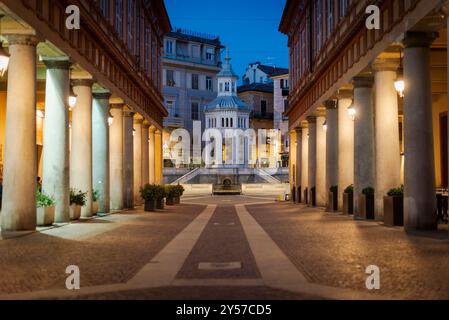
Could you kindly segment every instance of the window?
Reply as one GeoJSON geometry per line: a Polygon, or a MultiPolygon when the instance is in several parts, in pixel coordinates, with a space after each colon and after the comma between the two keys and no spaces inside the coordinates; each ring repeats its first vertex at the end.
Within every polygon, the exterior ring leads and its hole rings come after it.
{"type": "Polygon", "coordinates": [[[225,85],[225,92],[229,92],[230,90],[230,86],[229,82],[226,82],[225,85]]]}
{"type": "Polygon", "coordinates": [[[234,128],[233,127],[233,118],[231,118],[230,121],[230,127],[234,128]]]}
{"type": "Polygon", "coordinates": [[[223,92],[223,83],[220,83],[219,86],[220,89],[218,90],[221,92],[223,92]]]}
{"type": "Polygon", "coordinates": [[[199,120],[199,104],[196,102],[192,102],[191,107],[191,114],[192,120],[199,120]]]}
{"type": "Polygon", "coordinates": [[[212,48],[206,48],[206,60],[211,61],[215,60],[214,59],[214,49],[212,48]]]}
{"type": "Polygon", "coordinates": [[[100,0],[100,7],[101,13],[102,13],[104,17],[109,18],[110,11],[109,4],[110,4],[110,0],[100,0]]]}
{"type": "Polygon", "coordinates": [[[123,37],[123,0],[115,0],[115,30],[119,36],[119,37],[123,37]]]}
{"type": "Polygon", "coordinates": [[[225,127],[225,121],[223,117],[222,120],[222,127],[225,127]]]}
{"type": "Polygon", "coordinates": [[[134,38],[135,30],[134,26],[135,22],[134,23],[135,11],[135,0],[128,0],[127,17],[127,39],[128,47],[133,53],[134,49],[134,38]]]}
{"type": "Polygon", "coordinates": [[[236,86],[235,82],[232,82],[232,91],[234,94],[236,90],[236,86]]]}
{"type": "Polygon", "coordinates": [[[226,127],[229,127],[229,118],[226,118],[226,127]]]}
{"type": "Polygon", "coordinates": [[[345,16],[347,14],[348,8],[348,0],[339,0],[339,8],[340,18],[345,16]]]}
{"type": "Polygon", "coordinates": [[[145,32],[145,69],[148,75],[151,76],[151,63],[152,49],[151,45],[152,41],[151,38],[151,31],[150,27],[146,27],[145,32]]]}
{"type": "Polygon", "coordinates": [[[327,0],[327,37],[329,38],[333,31],[334,27],[334,0],[327,0]]]}
{"type": "Polygon", "coordinates": [[[172,70],[168,70],[166,71],[167,79],[167,86],[172,87],[176,86],[175,85],[174,75],[174,71],[172,70]]]}
{"type": "Polygon", "coordinates": [[[199,78],[198,74],[192,74],[192,89],[198,90],[199,88],[199,78]]]}
{"type": "Polygon", "coordinates": [[[177,116],[176,115],[174,104],[174,101],[170,100],[167,100],[166,102],[166,106],[168,113],[169,111],[169,116],[173,117],[177,116]]]}
{"type": "Polygon", "coordinates": [[[262,117],[266,116],[267,112],[267,102],[264,100],[262,100],[261,103],[261,113],[262,117]]]}
{"type": "Polygon", "coordinates": [[[166,40],[166,48],[165,46],[166,54],[168,55],[172,55],[173,53],[173,41],[169,40],[166,40]]]}
{"type": "Polygon", "coordinates": [[[213,87],[212,78],[210,77],[206,77],[206,90],[209,91],[213,91],[213,87]]]}
{"type": "Polygon", "coordinates": [[[192,56],[193,58],[197,58],[197,59],[201,57],[200,52],[200,46],[196,45],[193,45],[192,48],[192,56]]]}
{"type": "Polygon", "coordinates": [[[317,0],[319,1],[316,1],[315,22],[316,43],[316,53],[317,55],[320,50],[322,45],[322,11],[321,0],[317,0]]]}

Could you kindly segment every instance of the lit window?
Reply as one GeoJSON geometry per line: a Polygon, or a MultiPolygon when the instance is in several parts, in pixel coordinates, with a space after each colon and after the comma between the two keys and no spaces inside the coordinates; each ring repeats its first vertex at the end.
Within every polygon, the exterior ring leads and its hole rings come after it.
{"type": "Polygon", "coordinates": [[[213,87],[212,78],[210,77],[206,77],[206,90],[211,91],[213,91],[213,87]]]}
{"type": "Polygon", "coordinates": [[[172,55],[173,53],[173,42],[171,40],[167,40],[166,43],[166,48],[165,48],[167,56],[168,55],[172,55]]]}
{"type": "Polygon", "coordinates": [[[214,49],[212,48],[206,48],[206,60],[211,61],[215,60],[214,59],[214,49]]]}

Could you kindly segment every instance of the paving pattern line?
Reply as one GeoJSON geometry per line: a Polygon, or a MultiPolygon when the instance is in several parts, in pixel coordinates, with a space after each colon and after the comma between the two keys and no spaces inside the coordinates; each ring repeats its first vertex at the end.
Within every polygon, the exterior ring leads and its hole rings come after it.
{"type": "Polygon", "coordinates": [[[204,211],[168,244],[153,258],[151,262],[144,266],[132,279],[127,282],[127,285],[137,288],[148,288],[165,286],[169,286],[174,280],[192,250],[216,209],[218,205],[208,205],[204,211]]]}
{"type": "Polygon", "coordinates": [[[365,300],[392,299],[385,296],[380,296],[349,289],[331,287],[310,283],[283,252],[246,209],[247,204],[240,204],[235,207],[256,262],[264,283],[268,287],[285,290],[292,292],[306,294],[322,298],[333,299],[360,299],[365,300]]]}
{"type": "Polygon", "coordinates": [[[237,287],[241,286],[245,287],[260,286],[264,285],[263,279],[212,279],[177,279],[173,281],[172,286],[189,287],[237,287]]]}

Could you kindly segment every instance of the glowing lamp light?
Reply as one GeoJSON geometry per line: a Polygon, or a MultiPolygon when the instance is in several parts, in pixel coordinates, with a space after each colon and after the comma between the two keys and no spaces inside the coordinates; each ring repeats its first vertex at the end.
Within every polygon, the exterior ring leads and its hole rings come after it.
{"type": "Polygon", "coordinates": [[[355,119],[356,111],[354,106],[353,104],[349,107],[348,107],[347,111],[349,116],[352,117],[353,121],[355,119]]]}
{"type": "Polygon", "coordinates": [[[112,126],[114,119],[113,115],[109,112],[108,119],[108,125],[111,126],[112,126]]]}
{"type": "Polygon", "coordinates": [[[135,136],[136,132],[135,128],[134,130],[133,128],[133,136],[135,136]]]}
{"type": "Polygon", "coordinates": [[[399,71],[398,69],[397,77],[396,81],[394,83],[395,88],[401,98],[405,97],[404,96],[405,86],[402,67],[399,71]]]}
{"type": "Polygon", "coordinates": [[[10,57],[10,55],[3,49],[3,45],[4,44],[0,43],[0,78],[2,78],[7,70],[8,68],[10,57]]]}
{"type": "Polygon", "coordinates": [[[41,119],[45,118],[44,117],[44,112],[41,110],[37,110],[36,112],[36,116],[41,119]]]}
{"type": "Polygon", "coordinates": [[[68,100],[70,109],[73,109],[76,105],[77,101],[77,97],[75,93],[73,92],[73,88],[70,88],[69,100],[68,98],[68,100]]]}
{"type": "Polygon", "coordinates": [[[327,121],[326,119],[325,122],[323,124],[323,130],[326,131],[327,131],[328,128],[327,121]]]}

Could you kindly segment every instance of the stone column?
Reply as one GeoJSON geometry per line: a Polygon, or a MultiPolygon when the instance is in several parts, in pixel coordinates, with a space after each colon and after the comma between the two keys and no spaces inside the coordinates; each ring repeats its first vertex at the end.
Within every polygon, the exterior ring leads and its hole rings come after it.
{"type": "Polygon", "coordinates": [[[156,180],[155,179],[155,132],[156,128],[152,125],[149,130],[149,174],[150,184],[154,184],[156,180]]]}
{"type": "Polygon", "coordinates": [[[143,119],[134,119],[134,128],[133,139],[134,143],[133,148],[134,160],[133,169],[134,201],[136,205],[141,205],[141,199],[139,191],[142,185],[142,127],[143,119]]]}
{"type": "Polygon", "coordinates": [[[141,168],[142,172],[142,186],[143,186],[149,183],[149,126],[150,126],[148,122],[144,121],[142,125],[142,142],[141,146],[142,154],[142,164],[141,168]]]}
{"type": "Polygon", "coordinates": [[[134,207],[134,153],[133,132],[134,112],[129,111],[125,111],[123,118],[123,189],[124,193],[123,197],[124,201],[124,207],[130,209],[134,207]]]}
{"type": "Polygon", "coordinates": [[[162,140],[162,133],[160,130],[156,130],[155,135],[155,181],[158,185],[163,183],[162,174],[163,176],[163,154],[162,147],[163,149],[162,140]]]}
{"type": "Polygon", "coordinates": [[[67,58],[51,58],[43,60],[47,68],[46,77],[46,87],[45,104],[46,112],[44,126],[43,170],[43,180],[42,189],[45,194],[52,196],[55,200],[55,222],[60,223],[68,222],[70,219],[69,207],[70,203],[70,170],[69,166],[70,162],[69,147],[69,118],[68,101],[70,90],[69,68],[71,64],[67,58]]]}
{"type": "Polygon", "coordinates": [[[309,201],[308,202],[311,207],[317,204],[313,200],[313,195],[314,189],[316,193],[316,167],[317,169],[316,163],[317,147],[316,142],[317,144],[316,128],[317,118],[312,116],[307,117],[309,137],[308,150],[308,183],[309,189],[308,193],[309,197],[309,201]]]}
{"type": "Polygon", "coordinates": [[[354,212],[357,216],[359,212],[358,203],[358,198],[364,188],[370,187],[375,188],[375,163],[374,140],[374,118],[373,95],[372,87],[374,79],[366,77],[357,77],[353,79],[354,89],[354,104],[356,112],[354,126],[354,212]]]}
{"type": "Polygon", "coordinates": [[[308,128],[303,128],[302,131],[302,140],[301,138],[302,143],[301,148],[302,146],[301,155],[301,161],[300,165],[301,173],[302,199],[302,203],[307,204],[308,202],[310,192],[308,186],[309,188],[308,181],[308,156],[309,136],[309,132],[308,128]],[[307,188],[307,197],[306,199],[305,192],[307,188]]]}
{"type": "Polygon", "coordinates": [[[318,116],[316,124],[316,198],[317,206],[324,207],[326,206],[327,198],[327,194],[326,181],[326,132],[323,127],[326,120],[326,118],[322,116],[318,116]]]}
{"type": "Polygon", "coordinates": [[[124,104],[111,105],[111,114],[113,117],[113,122],[110,128],[110,179],[110,210],[122,210],[124,205],[124,190],[123,183],[124,179],[123,168],[123,155],[124,149],[123,145],[124,141],[123,134],[123,110],[124,104]]]}
{"type": "Polygon", "coordinates": [[[93,80],[89,79],[73,80],[73,88],[74,92],[77,96],[77,102],[72,111],[72,122],[70,162],[70,187],[83,192],[87,192],[86,205],[82,207],[81,213],[81,217],[87,218],[92,216],[92,195],[93,191],[92,170],[92,90],[93,80]]]}
{"type": "Polygon", "coordinates": [[[331,187],[338,186],[338,179],[339,175],[338,164],[338,121],[338,115],[337,104],[335,100],[329,100],[325,102],[326,110],[326,122],[327,126],[326,135],[326,195],[328,195],[331,187]]]}
{"type": "Polygon", "coordinates": [[[376,60],[373,64],[375,83],[374,81],[375,101],[374,110],[375,118],[375,216],[376,220],[383,221],[383,201],[384,197],[391,188],[399,187],[401,183],[401,166],[399,134],[398,105],[398,95],[395,89],[394,83],[397,77],[396,71],[399,64],[397,61],[385,60],[376,60]]]}
{"type": "Polygon", "coordinates": [[[296,177],[295,175],[296,184],[295,188],[296,192],[296,199],[297,203],[301,203],[303,199],[302,192],[302,172],[301,168],[302,160],[302,147],[303,135],[303,131],[301,127],[299,127],[295,129],[296,135],[296,164],[295,168],[296,172],[295,171],[296,177]]]}
{"type": "Polygon", "coordinates": [[[431,33],[419,33],[409,32],[403,41],[405,47],[404,54],[404,79],[406,84],[404,101],[405,165],[404,223],[406,229],[436,229],[437,225],[435,188],[435,170],[432,117],[432,99],[430,53],[430,45],[438,35],[431,33]]]}
{"type": "Polygon", "coordinates": [[[105,214],[110,213],[110,187],[111,189],[110,180],[110,151],[110,147],[109,126],[108,122],[109,114],[109,101],[111,94],[108,92],[97,92],[93,94],[92,121],[92,169],[93,189],[98,191],[99,195],[98,203],[99,207],[99,214],[105,214]]]}
{"type": "Polygon", "coordinates": [[[35,230],[36,224],[36,183],[37,171],[36,164],[37,160],[36,141],[36,46],[38,42],[37,37],[26,35],[12,35],[8,37],[10,59],[9,63],[7,87],[5,147],[4,156],[2,204],[1,219],[2,232],[35,230]]]}
{"type": "Polygon", "coordinates": [[[348,114],[348,109],[352,104],[352,91],[340,90],[338,94],[338,168],[339,172],[338,185],[338,207],[340,211],[343,207],[343,192],[348,186],[354,183],[354,121],[348,114]]]}

